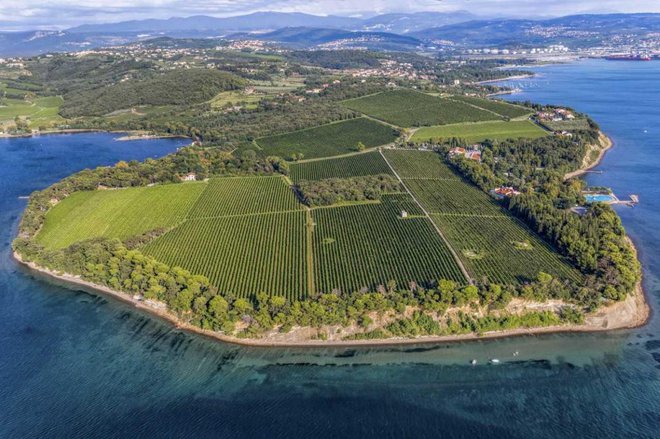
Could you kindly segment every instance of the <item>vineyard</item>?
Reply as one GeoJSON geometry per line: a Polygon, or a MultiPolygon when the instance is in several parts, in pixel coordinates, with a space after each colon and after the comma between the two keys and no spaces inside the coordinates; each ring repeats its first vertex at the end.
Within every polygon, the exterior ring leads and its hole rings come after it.
{"type": "Polygon", "coordinates": [[[457,179],[458,177],[454,172],[445,165],[440,155],[432,151],[390,150],[384,150],[383,153],[390,164],[402,179],[408,178],[457,179]]]}
{"type": "Polygon", "coordinates": [[[520,283],[535,279],[540,271],[564,278],[579,279],[580,274],[557,253],[522,223],[511,215],[486,194],[454,173],[436,153],[405,150],[391,150],[385,152],[387,159],[403,179],[406,186],[429,214],[431,219],[441,231],[472,277],[479,280],[485,277],[494,282],[507,283],[520,283]]]}
{"type": "Polygon", "coordinates": [[[355,99],[344,101],[343,105],[348,108],[389,123],[402,127],[409,127],[439,125],[455,123],[484,121],[501,119],[500,117],[490,112],[459,101],[436,97],[408,89],[394,90],[355,99]]]}
{"type": "Polygon", "coordinates": [[[405,183],[408,188],[429,213],[438,213],[460,215],[479,215],[498,216],[503,214],[504,210],[488,195],[476,187],[458,179],[406,179],[405,183]]]}
{"type": "Polygon", "coordinates": [[[497,121],[425,127],[419,129],[413,136],[411,140],[415,142],[427,142],[433,139],[447,139],[455,137],[464,139],[470,143],[481,142],[488,139],[493,140],[499,140],[523,138],[537,138],[547,136],[549,133],[529,120],[521,121],[497,121]]]}
{"type": "Polygon", "coordinates": [[[368,148],[382,145],[394,142],[398,134],[393,128],[366,118],[358,118],[339,122],[333,123],[299,131],[257,139],[257,143],[267,155],[276,155],[288,159],[295,155],[303,154],[306,159],[325,157],[353,152],[357,150],[357,146],[360,142],[368,148]]]}
{"type": "Polygon", "coordinates": [[[507,284],[521,283],[536,279],[539,272],[545,272],[561,278],[579,280],[581,275],[573,268],[555,251],[517,220],[509,215],[502,215],[498,217],[432,215],[432,219],[441,229],[469,271],[477,280],[485,276],[492,281],[507,284]]]}
{"type": "Polygon", "coordinates": [[[467,103],[498,114],[499,115],[510,119],[532,115],[530,114],[534,113],[532,109],[500,101],[467,96],[461,96],[457,95],[450,98],[450,99],[461,102],[467,103]]]}
{"type": "Polygon", "coordinates": [[[280,175],[272,177],[236,177],[212,179],[189,214],[189,218],[207,218],[253,214],[269,212],[278,212],[298,210],[302,208],[289,187],[280,175]]]}
{"type": "Polygon", "coordinates": [[[208,219],[188,220],[182,225],[148,244],[142,251],[165,263],[185,268],[193,273],[205,275],[222,293],[233,293],[241,297],[252,297],[259,292],[286,296],[290,299],[301,299],[307,295],[307,269],[306,212],[273,213],[208,219]]]}
{"type": "Polygon", "coordinates": [[[296,182],[302,180],[319,180],[329,178],[345,178],[372,175],[387,174],[392,174],[391,170],[378,151],[372,151],[365,153],[357,154],[345,157],[327,159],[290,165],[290,173],[292,180],[296,182]]]}
{"type": "Polygon", "coordinates": [[[38,243],[51,248],[64,248],[78,241],[99,237],[104,237],[124,239],[161,227],[172,227],[183,221],[191,208],[206,186],[203,182],[115,190],[76,192],[56,205],[48,212],[44,226],[37,237],[38,243]]]}
{"type": "Polygon", "coordinates": [[[422,284],[442,278],[452,279],[462,283],[466,282],[452,255],[428,219],[423,217],[399,218],[401,205],[408,207],[414,202],[410,199],[405,202],[400,194],[390,201],[386,195],[382,204],[374,204],[318,209],[312,210],[316,225],[314,231],[314,274],[316,289],[323,292],[339,291],[350,292],[385,284],[392,279],[405,288],[412,281],[422,284]]]}

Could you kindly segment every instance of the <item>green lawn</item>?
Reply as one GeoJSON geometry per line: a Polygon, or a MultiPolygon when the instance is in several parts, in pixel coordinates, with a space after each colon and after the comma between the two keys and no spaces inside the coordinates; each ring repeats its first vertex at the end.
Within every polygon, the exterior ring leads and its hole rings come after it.
{"type": "Polygon", "coordinates": [[[412,137],[412,141],[417,142],[427,142],[433,139],[448,139],[454,137],[465,139],[468,142],[481,142],[487,139],[494,140],[503,140],[511,138],[537,138],[549,135],[549,133],[531,121],[525,120],[521,121],[512,121],[508,122],[500,121],[446,125],[420,128],[412,137]]]}
{"type": "Polygon", "coordinates": [[[186,183],[150,187],[130,188],[126,189],[77,192],[68,197],[52,208],[47,214],[44,226],[36,238],[39,243],[51,248],[64,248],[78,241],[99,237],[126,239],[158,228],[175,226],[185,219],[189,211],[207,185],[203,183],[186,183]]]}
{"type": "Polygon", "coordinates": [[[325,157],[349,153],[357,151],[357,145],[360,141],[368,148],[383,145],[393,142],[399,134],[392,128],[366,118],[359,118],[333,123],[299,131],[257,139],[258,145],[269,155],[276,155],[288,159],[294,154],[303,154],[305,159],[325,157]]]}

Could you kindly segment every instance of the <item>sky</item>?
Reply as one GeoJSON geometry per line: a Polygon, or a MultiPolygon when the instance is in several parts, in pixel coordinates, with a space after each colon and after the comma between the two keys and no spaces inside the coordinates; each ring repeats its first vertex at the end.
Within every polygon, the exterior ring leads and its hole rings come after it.
{"type": "Polygon", "coordinates": [[[260,11],[302,12],[320,15],[337,15],[360,16],[394,12],[449,11],[464,10],[483,16],[535,17],[568,15],[578,13],[639,12],[660,12],[660,0],[316,0],[104,0],[83,1],[78,0],[0,0],[0,30],[61,29],[82,24],[105,23],[139,19],[181,17],[201,14],[216,16],[240,15],[260,11]]]}

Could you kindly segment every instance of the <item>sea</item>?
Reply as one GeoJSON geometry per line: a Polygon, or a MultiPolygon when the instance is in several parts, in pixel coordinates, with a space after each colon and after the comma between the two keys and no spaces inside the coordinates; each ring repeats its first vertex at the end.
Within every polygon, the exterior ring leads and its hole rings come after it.
{"type": "MultiPolygon", "coordinates": [[[[660,321],[654,313],[648,325],[638,329],[591,334],[555,334],[469,342],[350,348],[262,348],[234,346],[187,333],[110,298],[64,288],[18,266],[11,258],[10,245],[28,195],[79,169],[168,154],[186,141],[169,139],[117,142],[117,134],[95,133],[0,140],[0,438],[94,438],[98,437],[217,438],[503,438],[657,438],[660,430],[660,321]],[[488,364],[495,357],[500,364],[488,364]]],[[[639,194],[639,206],[616,208],[639,250],[644,269],[644,285],[652,308],[657,311],[660,292],[660,131],[660,62],[617,62],[592,60],[535,68],[536,77],[509,83],[522,91],[505,99],[561,104],[591,114],[616,144],[597,169],[603,174],[588,174],[589,183],[611,187],[620,198],[639,194]]]]}

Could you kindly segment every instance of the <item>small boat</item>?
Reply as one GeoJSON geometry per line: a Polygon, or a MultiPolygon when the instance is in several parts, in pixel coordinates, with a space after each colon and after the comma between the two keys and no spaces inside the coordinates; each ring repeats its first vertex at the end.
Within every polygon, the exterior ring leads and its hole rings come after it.
{"type": "Polygon", "coordinates": [[[477,360],[476,359],[472,359],[470,363],[471,365],[475,365],[477,364],[477,360]]]}
{"type": "Polygon", "coordinates": [[[500,360],[496,358],[494,358],[490,360],[490,363],[493,364],[499,364],[500,362],[500,360]]]}

